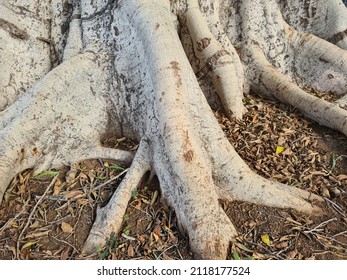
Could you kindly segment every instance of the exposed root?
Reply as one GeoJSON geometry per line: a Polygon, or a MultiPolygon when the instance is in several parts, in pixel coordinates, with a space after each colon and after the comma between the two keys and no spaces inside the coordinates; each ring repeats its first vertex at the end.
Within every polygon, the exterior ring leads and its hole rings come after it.
{"type": "Polygon", "coordinates": [[[288,39],[290,47],[293,52],[293,68],[296,70],[292,72],[293,78],[300,86],[309,87],[313,88],[319,91],[325,92],[339,96],[343,95],[347,93],[347,62],[347,51],[333,45],[313,35],[295,31],[296,30],[289,29],[288,39]]]}
{"type": "Polygon", "coordinates": [[[262,51],[258,48],[254,46],[253,50],[254,60],[258,74],[259,79],[258,83],[253,85],[253,89],[258,92],[263,93],[270,92],[281,101],[291,105],[299,109],[303,114],[319,123],[339,131],[347,136],[347,110],[342,109],[337,105],[316,97],[307,93],[298,86],[287,77],[276,70],[266,59],[262,51]]]}
{"type": "Polygon", "coordinates": [[[102,147],[100,142],[106,130],[113,132],[118,128],[109,128],[108,102],[106,98],[106,92],[108,88],[108,75],[104,68],[107,61],[100,50],[97,55],[87,51],[85,53],[75,56],[58,66],[37,83],[20,99],[10,107],[0,113],[0,139],[1,143],[0,150],[0,202],[9,183],[16,174],[26,169],[36,169],[36,174],[49,168],[56,167],[85,159],[98,158],[105,158],[118,160],[129,164],[133,156],[131,152],[123,151],[102,147]]]}
{"type": "Polygon", "coordinates": [[[338,46],[343,49],[347,49],[347,10],[342,0],[329,0],[331,1],[321,0],[308,1],[303,5],[303,1],[297,0],[288,0],[286,1],[276,0],[286,21],[294,28],[307,33],[311,33],[329,42],[338,46]]]}
{"type": "Polygon", "coordinates": [[[184,18],[183,22],[187,25],[193,44],[195,56],[199,59],[199,68],[196,73],[198,77],[202,77],[211,74],[214,85],[217,93],[225,110],[226,114],[230,119],[234,117],[241,119],[246,110],[242,102],[243,92],[243,86],[238,77],[237,72],[242,71],[236,68],[240,64],[232,60],[238,57],[227,52],[219,43],[209,29],[200,10],[199,5],[197,0],[190,0],[188,3],[188,8],[182,16],[184,18]]]}
{"type": "Polygon", "coordinates": [[[63,60],[67,60],[81,52],[83,48],[82,36],[81,21],[81,11],[80,4],[77,4],[74,8],[71,18],[70,26],[69,29],[69,33],[63,55],[63,60]]]}
{"type": "Polygon", "coordinates": [[[107,238],[113,233],[118,234],[122,224],[124,215],[126,211],[128,203],[133,193],[140,185],[145,174],[151,169],[148,161],[149,151],[148,143],[143,139],[140,143],[139,147],[132,164],[129,170],[119,186],[106,206],[102,208],[97,209],[96,217],[95,221],[82,250],[85,253],[90,254],[95,252],[99,246],[103,246],[107,238]]]}
{"type": "MultiPolygon", "coordinates": [[[[193,73],[176,31],[169,1],[130,0],[118,1],[111,18],[115,21],[106,25],[116,33],[117,39],[111,35],[105,40],[115,57],[108,56],[101,50],[92,46],[85,53],[76,55],[82,46],[78,6],[74,9],[75,20],[71,25],[72,37],[77,36],[77,41],[69,41],[64,56],[67,60],[37,83],[17,102],[0,114],[0,202],[9,181],[18,172],[27,168],[37,168],[37,172],[51,167],[89,158],[110,158],[129,163],[133,157],[133,153],[102,147],[100,140],[110,128],[109,112],[116,116],[126,116],[126,121],[117,120],[142,141],[129,170],[106,207],[97,210],[96,220],[83,248],[84,253],[93,253],[113,232],[118,234],[130,198],[148,171],[155,173],[160,181],[162,196],[175,210],[181,227],[189,236],[189,241],[196,258],[213,259],[225,259],[230,243],[238,233],[219,203],[220,199],[239,200],[275,207],[291,208],[311,214],[318,213],[319,208],[311,204],[312,200],[323,201],[318,197],[302,190],[265,179],[252,172],[226,139],[215,118],[198,84],[196,76],[211,72],[215,88],[228,117],[240,118],[245,110],[242,101],[243,81],[242,70],[237,69],[241,64],[232,47],[232,54],[226,50],[209,29],[196,0],[187,1],[188,9],[181,12],[189,31],[193,44],[195,58],[199,60],[197,73],[193,73]],[[117,105],[113,112],[109,96],[112,92],[117,105]],[[120,84],[113,88],[115,79],[120,84]]],[[[302,91],[293,80],[321,89],[320,80],[324,82],[325,89],[341,94],[346,86],[346,54],[340,51],[344,61],[340,63],[331,55],[323,56],[330,48],[328,44],[324,44],[324,51],[319,50],[320,41],[302,34],[290,36],[275,1],[240,1],[240,14],[243,18],[239,46],[244,47],[241,56],[247,68],[248,76],[254,90],[276,96],[280,100],[296,107],[314,120],[338,130],[347,135],[347,111],[302,91]],[[293,53],[306,64],[308,59],[297,50],[300,44],[319,58],[308,57],[311,67],[315,62],[320,68],[326,63],[335,73],[325,71],[324,67],[306,79],[304,69],[296,73],[291,58],[293,53]],[[334,77],[329,85],[325,83],[333,73],[334,77]]],[[[91,15],[87,18],[88,31],[82,34],[86,41],[103,38],[99,33],[101,17],[91,15]],[[97,34],[92,33],[97,25],[97,34]]],[[[111,133],[122,133],[121,129],[114,127],[111,133]]]]}

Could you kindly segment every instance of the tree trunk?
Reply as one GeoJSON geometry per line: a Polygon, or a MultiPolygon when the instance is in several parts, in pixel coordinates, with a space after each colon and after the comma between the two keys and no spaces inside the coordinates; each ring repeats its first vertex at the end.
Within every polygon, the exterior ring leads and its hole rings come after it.
{"type": "Polygon", "coordinates": [[[243,94],[251,90],[293,105],[315,121],[347,134],[347,111],[342,107],[346,105],[347,79],[346,22],[346,10],[340,1],[328,1],[325,9],[320,6],[325,1],[315,0],[308,1],[240,0],[201,1],[193,0],[64,1],[12,1],[1,1],[0,28],[0,68],[0,202],[9,183],[18,172],[31,167],[36,172],[74,162],[94,158],[107,158],[131,163],[130,169],[106,207],[98,210],[96,220],[84,247],[85,252],[91,252],[113,232],[119,231],[132,191],[137,188],[146,173],[150,172],[159,178],[162,198],[175,209],[182,230],[188,234],[191,248],[196,258],[217,259],[226,257],[227,251],[237,232],[220,205],[220,200],[240,200],[274,207],[291,208],[310,214],[318,214],[320,209],[310,202],[323,200],[319,197],[303,190],[265,179],[253,172],[231,146],[218,124],[211,107],[222,106],[228,118],[242,118],[245,108],[242,102],[243,94]],[[135,155],[130,152],[102,147],[101,142],[109,135],[123,136],[140,142],[135,155]],[[330,103],[308,93],[305,88],[336,95],[336,103],[330,103]],[[335,21],[324,25],[324,19],[327,15],[335,21]]]}

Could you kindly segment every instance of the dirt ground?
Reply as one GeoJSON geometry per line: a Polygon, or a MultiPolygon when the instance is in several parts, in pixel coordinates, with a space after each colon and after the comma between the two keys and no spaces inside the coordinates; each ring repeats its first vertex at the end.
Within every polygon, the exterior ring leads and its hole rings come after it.
{"type": "MultiPolygon", "coordinates": [[[[253,93],[245,98],[248,112],[242,121],[228,121],[220,111],[215,113],[225,134],[241,156],[255,172],[268,178],[311,191],[324,197],[323,214],[310,217],[291,210],[264,207],[242,202],[219,202],[239,231],[239,237],[230,247],[228,259],[347,259],[347,138],[341,134],[308,121],[293,108],[271,100],[264,99],[253,93]]],[[[193,259],[187,237],[179,231],[174,210],[161,203],[159,185],[156,179],[143,185],[137,192],[133,194],[124,219],[123,227],[119,235],[112,235],[106,240],[104,246],[96,249],[94,254],[87,256],[81,254],[81,249],[95,217],[96,208],[105,205],[126,172],[126,166],[120,166],[115,162],[100,160],[94,160],[79,163],[33,176],[30,170],[21,173],[14,179],[7,191],[0,209],[0,259],[193,259]]],[[[136,144],[126,139],[108,139],[104,145],[129,149],[137,149],[136,144]]]]}

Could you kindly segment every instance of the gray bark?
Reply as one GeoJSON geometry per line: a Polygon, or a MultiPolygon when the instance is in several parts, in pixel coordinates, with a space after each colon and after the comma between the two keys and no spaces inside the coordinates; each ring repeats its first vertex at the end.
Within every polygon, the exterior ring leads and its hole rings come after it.
{"type": "Polygon", "coordinates": [[[0,89],[0,201],[13,176],[24,169],[33,168],[36,172],[89,158],[108,158],[131,163],[130,169],[107,206],[98,211],[95,223],[84,247],[85,252],[93,251],[96,245],[102,244],[112,231],[118,232],[131,194],[147,171],[158,176],[163,199],[175,209],[182,230],[188,234],[191,247],[197,258],[225,258],[229,244],[238,233],[220,206],[219,200],[240,200],[276,207],[288,207],[312,214],[321,211],[311,201],[322,201],[320,197],[299,189],[264,179],[250,170],[225,137],[210,107],[221,106],[229,118],[242,118],[245,109],[242,103],[243,93],[251,89],[261,94],[273,96],[296,107],[312,119],[347,134],[347,112],[344,108],[347,85],[347,54],[343,39],[326,42],[346,27],[346,10],[340,1],[331,1],[322,9],[311,10],[326,2],[292,0],[287,2],[258,0],[249,1],[231,0],[210,1],[182,0],[74,1],[0,0],[0,33],[0,89]],[[135,155],[129,152],[101,147],[102,140],[109,135],[123,136],[140,142],[135,155]],[[330,103],[304,92],[306,87],[336,95],[338,103],[330,103]],[[335,29],[322,29],[323,18],[328,15],[336,19],[335,29]],[[198,83],[202,81],[209,81],[209,87],[198,83]]]}

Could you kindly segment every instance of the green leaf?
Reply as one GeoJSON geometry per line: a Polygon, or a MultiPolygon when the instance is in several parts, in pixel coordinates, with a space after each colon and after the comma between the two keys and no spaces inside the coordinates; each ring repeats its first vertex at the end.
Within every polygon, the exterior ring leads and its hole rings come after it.
{"type": "Polygon", "coordinates": [[[39,180],[46,176],[50,176],[53,177],[58,174],[59,174],[59,171],[47,170],[48,171],[44,171],[34,177],[37,180],[39,180]]]}
{"type": "Polygon", "coordinates": [[[126,169],[116,164],[112,164],[114,165],[108,166],[108,168],[113,169],[115,169],[123,171],[126,169]]]}
{"type": "Polygon", "coordinates": [[[242,244],[237,242],[235,245],[239,248],[245,251],[252,253],[254,251],[247,248],[247,247],[242,244]]]}
{"type": "Polygon", "coordinates": [[[241,260],[241,259],[239,255],[236,251],[233,251],[232,256],[233,254],[233,259],[236,260],[241,260]]]}
{"type": "Polygon", "coordinates": [[[281,146],[277,146],[276,149],[276,154],[281,154],[285,149],[285,147],[281,146]]]}
{"type": "Polygon", "coordinates": [[[132,191],[132,195],[131,195],[133,199],[137,199],[137,198],[139,194],[137,190],[136,189],[132,191]]]}

